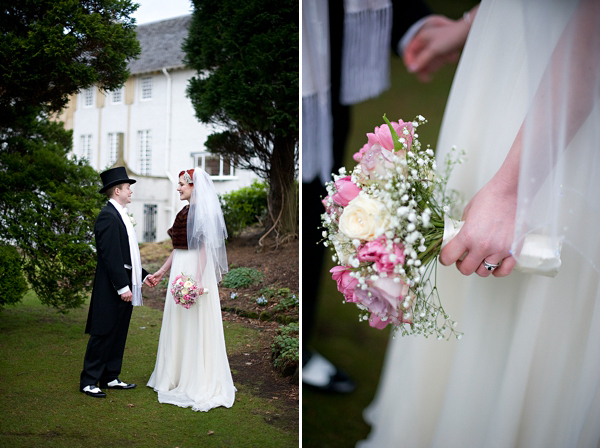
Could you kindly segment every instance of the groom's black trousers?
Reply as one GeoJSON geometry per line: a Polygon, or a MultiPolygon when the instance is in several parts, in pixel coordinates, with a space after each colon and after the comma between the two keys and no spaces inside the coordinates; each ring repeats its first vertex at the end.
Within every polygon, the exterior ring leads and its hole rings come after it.
{"type": "Polygon", "coordinates": [[[90,335],[84,359],[83,369],[80,379],[80,388],[90,385],[109,382],[115,379],[119,376],[121,370],[124,352],[133,306],[129,304],[120,309],[120,313],[113,327],[107,334],[101,335],[90,335]]]}

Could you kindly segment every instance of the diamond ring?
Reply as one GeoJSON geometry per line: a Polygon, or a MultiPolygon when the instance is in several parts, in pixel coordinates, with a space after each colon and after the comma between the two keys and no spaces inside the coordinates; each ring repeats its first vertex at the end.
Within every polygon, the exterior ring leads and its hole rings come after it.
{"type": "Polygon", "coordinates": [[[488,263],[486,260],[483,260],[483,264],[486,270],[491,271],[492,271],[499,267],[501,263],[495,264],[488,263]]]}

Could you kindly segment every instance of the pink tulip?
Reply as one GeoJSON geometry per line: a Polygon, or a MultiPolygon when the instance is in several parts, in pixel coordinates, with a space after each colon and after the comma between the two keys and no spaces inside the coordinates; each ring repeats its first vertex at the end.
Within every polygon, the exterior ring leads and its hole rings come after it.
{"type": "Polygon", "coordinates": [[[334,182],[335,187],[337,191],[332,197],[333,201],[337,204],[343,207],[347,206],[350,201],[356,197],[357,197],[361,190],[356,184],[351,181],[351,176],[347,176],[342,178],[341,178],[334,182]]]}
{"type": "MultiPolygon", "coordinates": [[[[386,150],[393,152],[394,150],[394,146],[392,136],[388,124],[384,124],[375,128],[373,133],[367,133],[368,141],[353,157],[355,161],[360,162],[365,154],[373,145],[377,144],[386,150]]],[[[408,149],[412,143],[414,131],[412,122],[405,122],[400,120],[397,122],[391,122],[392,126],[396,132],[399,138],[406,141],[403,143],[404,149],[408,149]],[[403,133],[404,127],[408,132],[408,136],[403,133]]]]}
{"type": "MultiPolygon", "coordinates": [[[[374,133],[367,133],[368,143],[372,145],[378,143],[384,148],[390,151],[394,151],[394,146],[391,132],[387,124],[384,124],[375,128],[374,133]]],[[[401,120],[397,122],[391,122],[392,126],[400,139],[404,138],[406,140],[404,148],[408,148],[412,144],[413,128],[412,122],[405,122],[401,120]],[[403,132],[404,127],[408,132],[407,136],[403,132]]]]}

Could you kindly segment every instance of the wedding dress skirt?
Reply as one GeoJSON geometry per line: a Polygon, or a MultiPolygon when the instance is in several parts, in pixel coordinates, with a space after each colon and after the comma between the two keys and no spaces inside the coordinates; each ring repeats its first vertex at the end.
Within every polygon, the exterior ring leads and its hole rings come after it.
{"type": "MultiPolygon", "coordinates": [[[[219,297],[215,274],[209,260],[204,270],[203,285],[209,289],[208,294],[202,295],[194,305],[188,309],[176,304],[169,289],[167,293],[155,367],[147,385],[157,391],[159,403],[173,404],[182,407],[191,407],[195,411],[207,411],[214,407],[223,406],[228,408],[233,405],[236,391],[233,382],[226,353],[219,297]]],[[[171,266],[169,285],[171,285],[177,275],[183,274],[195,275],[197,268],[197,251],[191,251],[176,249],[171,266]]]]}
{"type": "MultiPolygon", "coordinates": [[[[372,427],[367,440],[358,443],[357,447],[448,448],[530,448],[567,447],[594,448],[600,446],[600,277],[589,258],[566,243],[561,254],[562,264],[558,276],[551,278],[516,272],[504,278],[464,276],[454,267],[439,266],[437,284],[442,303],[465,336],[460,340],[440,341],[419,337],[398,337],[390,340],[379,386],[374,400],[364,412],[365,419],[372,427]]],[[[518,0],[482,1],[458,69],[446,110],[437,149],[441,156],[453,145],[466,150],[467,162],[454,170],[449,186],[462,192],[468,200],[491,179],[502,163],[523,120],[528,106],[524,91],[532,81],[528,67],[532,58],[520,50],[520,42],[538,23],[523,21],[518,0]],[[509,31],[497,33],[503,27],[509,31]]],[[[580,215],[582,228],[589,222],[600,222],[597,208],[580,215]]],[[[598,229],[586,235],[591,245],[598,244],[600,233],[598,229]]],[[[593,132],[598,123],[585,123],[579,133],[593,132]]],[[[540,18],[542,26],[552,26],[540,18]]]]}

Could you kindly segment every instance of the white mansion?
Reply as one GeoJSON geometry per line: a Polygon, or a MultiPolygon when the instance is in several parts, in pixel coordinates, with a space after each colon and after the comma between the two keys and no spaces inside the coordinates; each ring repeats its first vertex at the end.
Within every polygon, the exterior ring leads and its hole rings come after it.
{"type": "Polygon", "coordinates": [[[140,58],[129,63],[130,76],[122,89],[105,93],[94,87],[74,95],[60,117],[67,129],[73,129],[73,155],[87,159],[92,167],[99,171],[113,166],[124,165],[132,178],[137,179],[129,210],[135,216],[138,241],[143,242],[161,241],[168,238],[167,229],[172,225],[175,215],[186,204],[179,200],[176,190],[179,172],[194,167],[202,167],[211,175],[218,193],[223,193],[251,184],[256,177],[253,172],[235,169],[228,160],[205,152],[204,143],[215,128],[199,123],[195,116],[192,104],[185,94],[188,80],[197,73],[183,64],[184,54],[180,47],[187,36],[191,15],[137,26],[137,34],[142,50],[140,58]]]}

